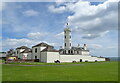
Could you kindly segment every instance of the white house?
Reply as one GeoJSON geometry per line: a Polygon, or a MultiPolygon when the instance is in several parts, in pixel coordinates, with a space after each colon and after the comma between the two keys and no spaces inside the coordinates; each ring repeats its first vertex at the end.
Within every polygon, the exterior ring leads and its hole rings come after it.
{"type": "Polygon", "coordinates": [[[15,53],[16,51],[15,55],[16,53],[16,57],[17,55],[19,59],[32,59],[32,50],[29,48],[25,46],[22,46],[17,48],[16,49],[15,53]]]}
{"type": "Polygon", "coordinates": [[[78,43],[78,46],[77,47],[73,47],[71,41],[71,30],[68,26],[68,23],[67,26],[64,30],[64,48],[57,50],[54,49],[54,47],[43,42],[32,47],[32,49],[29,48],[25,46],[23,46],[16,48],[16,56],[18,56],[18,58],[25,59],[34,59],[40,61],[38,62],[53,63],[57,61],[62,62],[74,62],[72,61],[81,62],[88,62],[101,61],[105,61],[106,59],[106,58],[94,56],[90,56],[90,52],[89,49],[88,49],[86,44],[82,45],[84,46],[82,48],[78,43]]]}

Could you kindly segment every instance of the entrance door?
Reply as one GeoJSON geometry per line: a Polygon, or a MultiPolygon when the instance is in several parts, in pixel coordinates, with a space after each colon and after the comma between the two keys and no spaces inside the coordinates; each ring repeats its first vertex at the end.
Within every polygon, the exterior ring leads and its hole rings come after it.
{"type": "Polygon", "coordinates": [[[82,62],[82,59],[80,59],[80,62],[82,62]]]}
{"type": "Polygon", "coordinates": [[[35,56],[35,59],[37,59],[37,56],[35,56]]]}

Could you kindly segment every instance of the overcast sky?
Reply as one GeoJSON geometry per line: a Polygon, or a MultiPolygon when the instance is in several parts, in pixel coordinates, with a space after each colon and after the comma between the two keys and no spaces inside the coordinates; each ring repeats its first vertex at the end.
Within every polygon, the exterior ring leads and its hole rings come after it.
{"type": "Polygon", "coordinates": [[[65,27],[66,22],[68,22],[69,26],[72,30],[72,46],[77,46],[78,42],[82,47],[84,43],[87,44],[87,45],[90,50],[91,55],[96,56],[113,56],[111,57],[117,56],[118,52],[118,21],[117,23],[118,17],[117,18],[118,13],[118,9],[117,11],[118,4],[117,0],[110,0],[103,2],[98,2],[78,1],[76,0],[76,2],[18,2],[7,2],[2,4],[2,9],[1,7],[0,11],[2,14],[2,21],[0,21],[0,25],[2,25],[2,38],[2,47],[2,51],[6,51],[10,49],[11,48],[15,48],[19,46],[25,45],[29,47],[33,47],[32,46],[42,42],[45,42],[52,45],[58,50],[61,45],[62,47],[64,42],[63,39],[63,31],[65,27]]]}

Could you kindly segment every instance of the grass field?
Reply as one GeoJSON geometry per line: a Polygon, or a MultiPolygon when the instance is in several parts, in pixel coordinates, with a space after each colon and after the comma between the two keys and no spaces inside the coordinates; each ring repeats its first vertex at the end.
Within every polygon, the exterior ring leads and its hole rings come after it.
{"type": "Polygon", "coordinates": [[[78,63],[72,64],[74,63],[70,64],[70,63],[68,64],[62,63],[58,65],[54,64],[55,65],[51,64],[48,64],[32,66],[24,66],[24,64],[22,65],[16,64],[18,65],[8,65],[4,64],[2,68],[3,68],[2,80],[5,81],[118,81],[118,62],[96,62],[94,63],[78,63]]]}

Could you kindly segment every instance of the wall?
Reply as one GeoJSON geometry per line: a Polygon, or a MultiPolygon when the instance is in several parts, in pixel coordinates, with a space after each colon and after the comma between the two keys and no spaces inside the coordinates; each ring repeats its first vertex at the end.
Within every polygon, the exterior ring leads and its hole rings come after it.
{"type": "Polygon", "coordinates": [[[60,56],[59,53],[60,52],[47,52],[47,63],[54,63],[54,61],[59,60],[60,57],[58,56],[60,56]]]}
{"type": "Polygon", "coordinates": [[[91,57],[92,56],[82,55],[60,55],[60,62],[72,62],[73,61],[80,62],[80,59],[82,59],[82,62],[88,61],[89,62],[94,62],[95,60],[100,61],[105,61],[105,58],[91,57]]]}
{"type": "Polygon", "coordinates": [[[82,53],[82,55],[89,55],[89,51],[81,51],[82,53]]]}
{"type": "Polygon", "coordinates": [[[27,55],[27,59],[32,59],[32,53],[30,51],[27,55]]]}
{"type": "Polygon", "coordinates": [[[19,56],[17,57],[22,59],[20,52],[22,52],[26,49],[17,49],[16,52],[16,56],[19,56]],[[18,54],[17,52],[18,50],[18,54]]]}
{"type": "Polygon", "coordinates": [[[35,58],[36,55],[38,60],[39,59],[41,58],[40,54],[41,56],[41,51],[47,47],[43,47],[39,46],[38,47],[33,47],[32,50],[32,56],[33,54],[32,59],[36,59],[35,58]],[[37,52],[35,52],[35,49],[37,48],[37,52]]]}
{"type": "Polygon", "coordinates": [[[40,57],[40,47],[33,47],[32,50],[32,55],[33,53],[32,59],[36,59],[35,58],[36,55],[38,60],[40,57]],[[37,52],[35,52],[35,49],[37,49],[37,52]]]}
{"type": "Polygon", "coordinates": [[[47,52],[41,52],[41,62],[46,62],[47,64],[47,52]]]}

